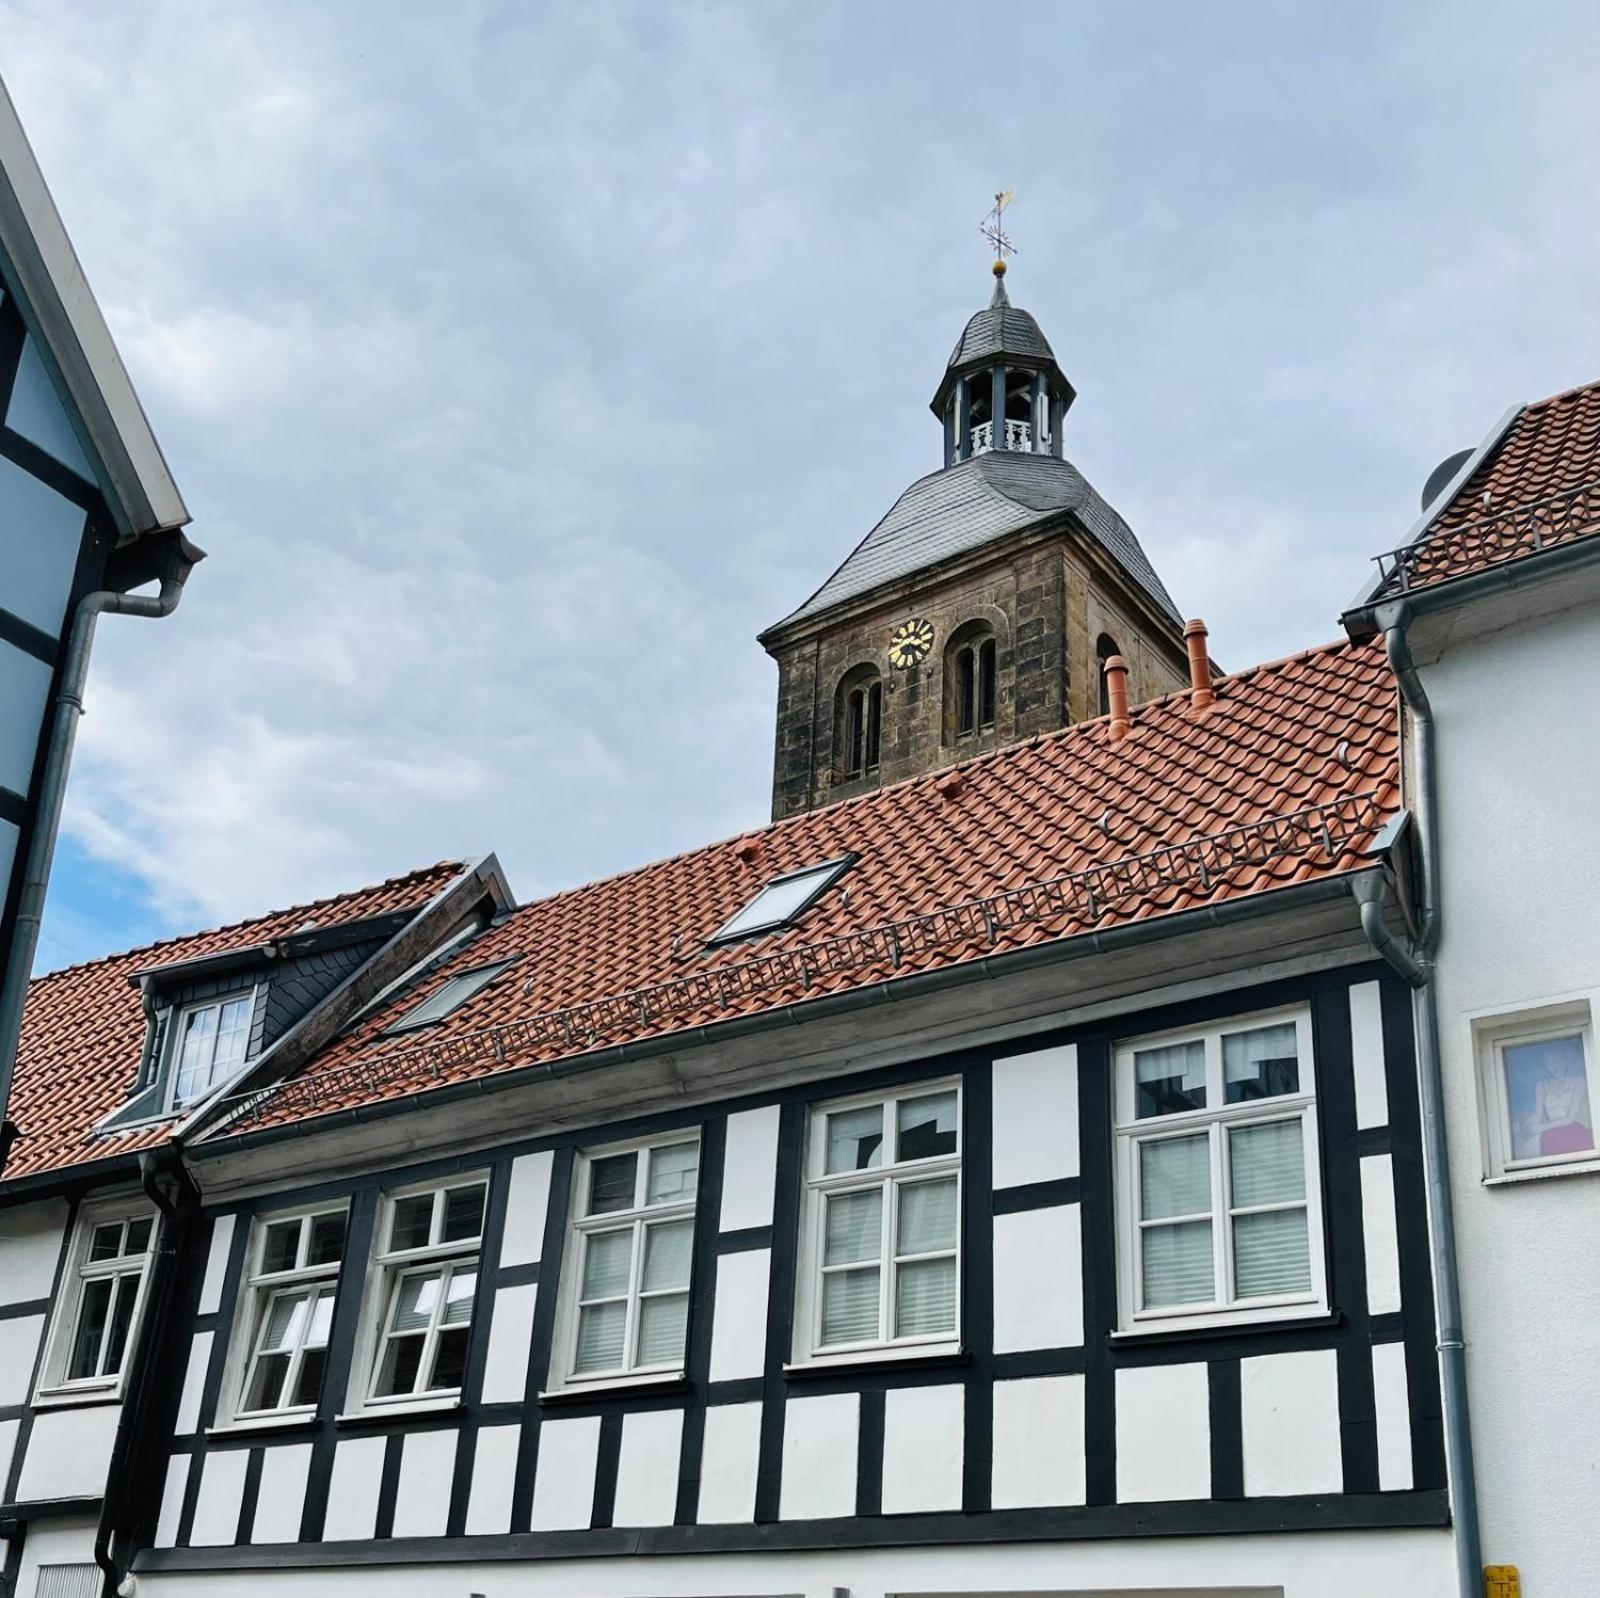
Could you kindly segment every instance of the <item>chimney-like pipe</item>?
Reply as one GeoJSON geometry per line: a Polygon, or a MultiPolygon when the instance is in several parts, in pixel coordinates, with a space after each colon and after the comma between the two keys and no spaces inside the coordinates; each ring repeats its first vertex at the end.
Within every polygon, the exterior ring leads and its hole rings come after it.
{"type": "Polygon", "coordinates": [[[1208,630],[1202,619],[1192,619],[1185,625],[1184,634],[1188,656],[1192,708],[1201,712],[1215,701],[1207,648],[1208,630]]]}
{"type": "Polygon", "coordinates": [[[1128,665],[1121,655],[1113,655],[1105,661],[1104,669],[1107,685],[1107,696],[1110,719],[1109,734],[1112,742],[1120,741],[1127,736],[1130,728],[1127,687],[1128,665]]]}

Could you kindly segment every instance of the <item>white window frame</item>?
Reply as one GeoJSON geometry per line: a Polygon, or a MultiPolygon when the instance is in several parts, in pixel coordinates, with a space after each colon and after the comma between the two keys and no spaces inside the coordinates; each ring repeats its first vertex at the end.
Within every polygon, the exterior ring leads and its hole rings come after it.
{"type": "Polygon", "coordinates": [[[1485,1181],[1493,1184],[1600,1170],[1600,1149],[1520,1158],[1514,1155],[1502,1057],[1506,1047],[1577,1034],[1582,1040],[1591,1119],[1600,1118],[1600,1053],[1596,1047],[1594,1017],[1599,995],[1585,993],[1560,996],[1535,1005],[1511,1010],[1499,1009],[1470,1018],[1482,1137],[1485,1181]]]}
{"type": "MultiPolygon", "coordinates": [[[[276,1425],[316,1415],[321,1399],[308,1405],[287,1405],[272,1409],[246,1410],[243,1403],[271,1303],[281,1292],[325,1286],[332,1290],[337,1315],[338,1285],[346,1256],[342,1248],[339,1260],[325,1265],[298,1265],[285,1271],[269,1272],[262,1267],[268,1228],[297,1219],[302,1228],[297,1259],[308,1253],[311,1223],[321,1217],[335,1213],[345,1218],[345,1248],[349,1241],[349,1202],[340,1201],[263,1213],[252,1218],[245,1273],[234,1312],[232,1342],[225,1370],[219,1427],[276,1425]]],[[[294,1348],[285,1389],[291,1392],[306,1350],[303,1334],[294,1348]]],[[[324,1369],[324,1393],[332,1375],[331,1364],[324,1369]]]]}
{"type": "Polygon", "coordinates": [[[39,1407],[120,1397],[141,1331],[150,1273],[162,1219],[142,1196],[128,1195],[83,1205],[76,1219],[47,1338],[46,1354],[33,1402],[39,1407]],[[120,1369],[114,1373],[73,1379],[66,1376],[88,1282],[113,1277],[130,1276],[139,1273],[120,1369]],[[87,1259],[93,1234],[99,1226],[149,1219],[149,1237],[141,1253],[98,1263],[87,1259]]]}
{"type": "MultiPolygon", "coordinates": [[[[805,1163],[806,1185],[795,1322],[794,1363],[807,1366],[845,1364],[888,1358],[912,1358],[960,1351],[964,1297],[963,1197],[964,1099],[960,1077],[918,1082],[824,1102],[809,1107],[805,1163]],[[897,1268],[908,1259],[897,1254],[899,1188],[952,1175],[956,1181],[956,1286],[955,1325],[951,1332],[892,1336],[897,1268]],[[875,1188],[884,1190],[879,1256],[879,1329],[890,1334],[847,1344],[823,1344],[822,1320],[826,1202],[832,1196],[875,1188]],[[955,1153],[826,1174],[828,1116],[882,1105],[886,1137],[898,1137],[898,1105],[939,1095],[955,1093],[957,1143],[955,1153]]],[[[941,1250],[924,1258],[943,1257],[951,1251],[941,1250]]]]}
{"type": "Polygon", "coordinates": [[[712,946],[741,942],[795,925],[844,874],[855,862],[857,855],[848,853],[838,857],[786,872],[771,878],[715,931],[707,941],[712,946]],[[801,879],[813,879],[804,897],[781,914],[769,910],[762,912],[759,907],[770,894],[801,879]]]}
{"type": "MultiPolygon", "coordinates": [[[[223,1006],[243,1000],[248,1002],[244,1055],[227,1075],[231,1075],[249,1061],[250,1038],[254,1027],[261,987],[258,983],[211,997],[180,1004],[173,1009],[166,1046],[165,1081],[162,1099],[165,1115],[192,1111],[209,1097],[229,1076],[216,1077],[197,1095],[181,1102],[177,1097],[184,1027],[187,1017],[208,1009],[220,1010],[223,1006]]],[[[215,1046],[211,1063],[215,1064],[215,1046]]]]}
{"type": "Polygon", "coordinates": [[[1118,1336],[1220,1326],[1237,1326],[1323,1316],[1329,1312],[1315,1062],[1309,1006],[1291,1006],[1120,1041],[1115,1051],[1114,1126],[1119,1308],[1118,1336]],[[1302,1127],[1311,1290],[1307,1293],[1239,1298],[1234,1295],[1233,1207],[1226,1144],[1231,1128],[1297,1119],[1302,1127]],[[1213,1260],[1217,1293],[1212,1302],[1145,1309],[1141,1303],[1143,1226],[1139,1214],[1139,1149],[1143,1144],[1203,1131],[1209,1135],[1213,1260]],[[1222,1055],[1222,1036],[1289,1022],[1295,1023],[1299,1092],[1226,1104],[1222,1055]],[[1188,1042],[1205,1044],[1207,1108],[1136,1119],[1135,1052],[1188,1042]]]}
{"type": "Polygon", "coordinates": [[[448,1388],[381,1396],[376,1391],[379,1366],[402,1279],[421,1270],[447,1265],[436,1310],[425,1338],[421,1369],[427,1369],[436,1350],[442,1310],[450,1277],[469,1265],[477,1271],[472,1318],[468,1324],[468,1359],[480,1320],[479,1302],[485,1288],[482,1272],[483,1229],[475,1238],[395,1250],[386,1246],[396,1206],[403,1200],[427,1193],[434,1194],[433,1230],[441,1228],[447,1191],[478,1185],[484,1188],[483,1228],[488,1225],[489,1172],[476,1170],[411,1184],[384,1192],[379,1203],[362,1302],[362,1326],[351,1380],[357,1414],[416,1412],[458,1407],[461,1401],[461,1388],[448,1388]]]}
{"type": "MultiPolygon", "coordinates": [[[[688,1127],[645,1139],[617,1143],[580,1151],[574,1161],[557,1315],[557,1359],[551,1363],[552,1392],[650,1385],[681,1378],[686,1370],[689,1331],[686,1327],[684,1356],[679,1361],[640,1366],[628,1363],[637,1342],[645,1231],[653,1226],[686,1219],[695,1224],[691,1246],[691,1260],[698,1237],[697,1202],[704,1145],[699,1127],[688,1127]],[[584,1255],[589,1234],[621,1230],[631,1225],[634,1233],[627,1295],[624,1366],[611,1370],[579,1373],[576,1369],[584,1255]],[[696,1196],[684,1203],[648,1205],[649,1152],[688,1143],[697,1145],[696,1196]],[[640,1155],[635,1174],[635,1203],[631,1208],[593,1216],[585,1216],[593,1165],[598,1161],[632,1152],[640,1155]]],[[[691,1271],[689,1288],[691,1318],[696,1285],[691,1271]]]]}

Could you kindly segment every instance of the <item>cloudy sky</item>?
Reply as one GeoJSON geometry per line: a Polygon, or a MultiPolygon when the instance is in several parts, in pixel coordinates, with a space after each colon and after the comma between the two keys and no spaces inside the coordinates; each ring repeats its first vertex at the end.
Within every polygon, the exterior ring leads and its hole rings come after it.
{"type": "Polygon", "coordinates": [[[193,3],[135,0],[117,7],[0,0],[0,64],[210,553],[173,620],[102,627],[41,960],[47,966],[337,889],[447,856],[497,849],[524,899],[740,829],[766,815],[775,672],[753,636],[804,597],[940,449],[927,402],[956,333],[990,288],[978,223],[995,187],[1015,186],[1013,298],[1037,314],[1078,391],[1066,452],[1135,527],[1184,611],[1208,618],[1218,659],[1240,666],[1329,638],[1372,553],[1400,541],[1432,464],[1481,435],[1507,406],[1596,377],[1599,24],[1592,0],[1286,3],[1281,0],[829,3],[193,3]]]}

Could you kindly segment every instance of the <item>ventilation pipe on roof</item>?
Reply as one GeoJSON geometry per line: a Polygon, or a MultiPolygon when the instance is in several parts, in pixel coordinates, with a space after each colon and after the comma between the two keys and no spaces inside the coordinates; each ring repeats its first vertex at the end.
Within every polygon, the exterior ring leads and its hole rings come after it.
{"type": "Polygon", "coordinates": [[[1196,712],[1202,712],[1215,701],[1208,652],[1208,629],[1202,619],[1192,619],[1185,625],[1184,636],[1187,650],[1191,690],[1191,705],[1196,712]]]}
{"type": "Polygon", "coordinates": [[[1107,697],[1110,719],[1109,734],[1111,742],[1118,742],[1127,736],[1130,728],[1127,687],[1128,664],[1121,655],[1112,655],[1106,661],[1103,668],[1107,685],[1107,697]]]}
{"type": "Polygon", "coordinates": [[[70,630],[41,782],[41,795],[28,851],[11,943],[0,987],[0,1169],[15,1133],[4,1135],[6,1109],[19,1043],[27,988],[37,943],[56,840],[96,628],[100,615],[110,613],[153,619],[165,618],[177,608],[189,572],[205,554],[179,534],[169,546],[157,596],[142,596],[109,590],[91,591],[79,601],[70,630]]]}

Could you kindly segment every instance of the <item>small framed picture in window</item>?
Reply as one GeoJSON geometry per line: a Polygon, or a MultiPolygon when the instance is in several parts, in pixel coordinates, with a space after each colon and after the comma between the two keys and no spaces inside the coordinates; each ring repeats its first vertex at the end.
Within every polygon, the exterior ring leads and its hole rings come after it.
{"type": "Polygon", "coordinates": [[[1518,1013],[1481,1018],[1474,1023],[1481,1100],[1484,1113],[1487,1173],[1491,1178],[1541,1168],[1600,1163],[1600,1141],[1597,1137],[1596,1109],[1600,1104],[1590,1002],[1585,999],[1550,1005],[1518,1013]]]}

